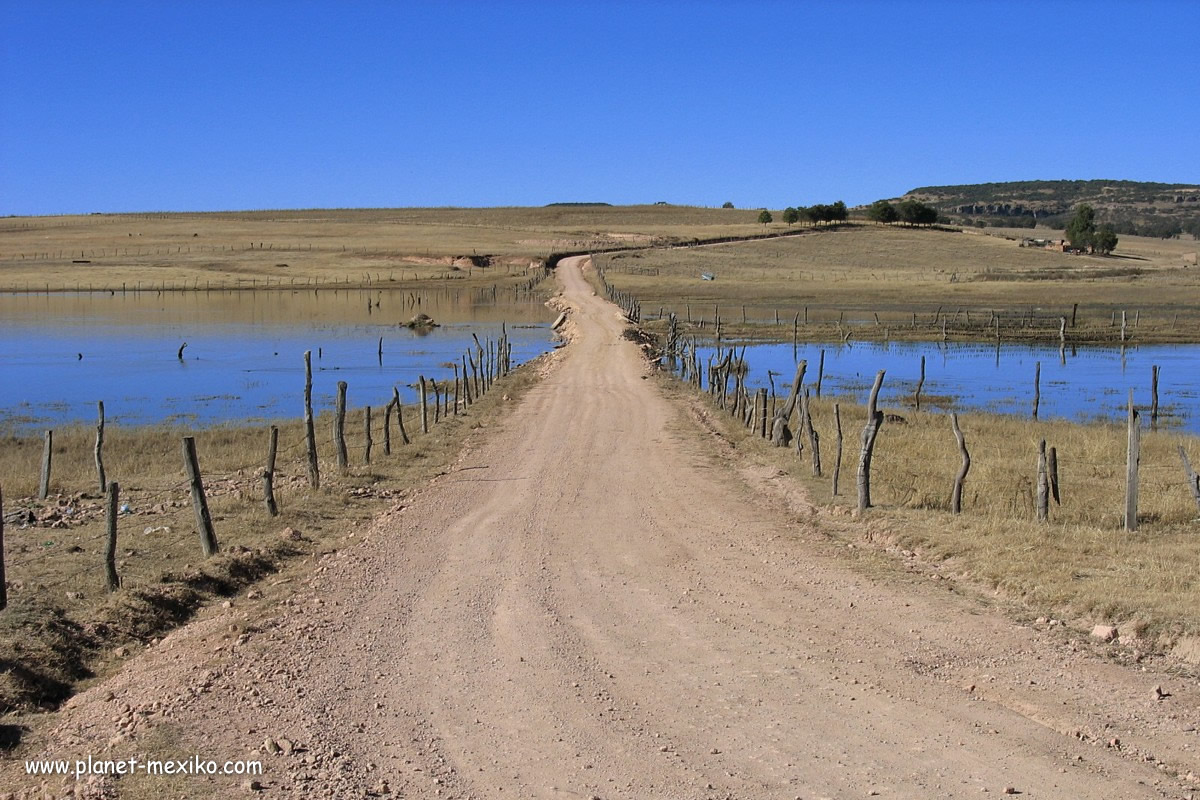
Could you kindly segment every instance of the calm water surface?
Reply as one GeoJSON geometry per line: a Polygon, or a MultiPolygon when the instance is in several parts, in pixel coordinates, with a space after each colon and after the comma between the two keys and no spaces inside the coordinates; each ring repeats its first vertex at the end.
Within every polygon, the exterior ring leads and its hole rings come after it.
{"type": "Polygon", "coordinates": [[[332,407],[338,380],[347,381],[350,405],[385,405],[395,384],[406,402],[414,400],[416,376],[453,381],[450,361],[458,361],[476,336],[496,339],[506,322],[516,364],[526,361],[552,347],[549,325],[554,315],[538,300],[496,303],[470,292],[425,293],[420,297],[405,291],[327,291],[277,292],[0,295],[0,425],[19,430],[95,419],[95,401],[104,400],[108,419],[127,424],[173,421],[204,425],[230,420],[300,417],[303,411],[303,351],[313,351],[314,406],[332,407]],[[442,326],[421,334],[398,325],[420,311],[434,317],[442,326]],[[187,341],[182,362],[175,356],[180,345],[187,341]],[[377,356],[379,338],[383,337],[383,360],[377,356]]]}

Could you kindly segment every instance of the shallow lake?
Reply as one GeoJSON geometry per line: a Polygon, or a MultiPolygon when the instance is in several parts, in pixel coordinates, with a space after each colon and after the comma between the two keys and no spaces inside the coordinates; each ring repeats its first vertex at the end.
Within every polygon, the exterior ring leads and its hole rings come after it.
{"type": "MultiPolygon", "coordinates": [[[[787,393],[799,359],[808,359],[806,385],[812,387],[816,382],[821,350],[825,352],[822,395],[847,395],[865,404],[877,370],[886,370],[880,401],[893,409],[909,408],[920,373],[921,356],[926,358],[926,378],[922,391],[922,409],[977,410],[1030,416],[1033,401],[1035,365],[1041,363],[1039,418],[1124,421],[1129,388],[1148,423],[1152,364],[1160,367],[1159,391],[1160,423],[1200,434],[1200,345],[1149,345],[1122,349],[1105,347],[1068,347],[1060,354],[1058,346],[1033,346],[1026,344],[937,343],[925,342],[885,343],[858,342],[845,345],[805,344],[793,349],[791,344],[749,344],[745,350],[751,388],[768,386],[767,370],[775,373],[774,383],[779,394],[787,393]]],[[[703,363],[716,351],[700,346],[703,363]]]]}
{"type": "Polygon", "coordinates": [[[95,421],[96,401],[103,399],[108,420],[126,424],[169,422],[202,425],[231,421],[303,416],[304,351],[312,350],[314,407],[332,408],[338,381],[347,381],[350,406],[384,405],[397,385],[405,402],[414,401],[417,376],[453,382],[452,360],[457,362],[477,337],[497,339],[504,322],[513,346],[513,364],[522,363],[550,349],[552,312],[537,299],[492,301],[491,292],[449,291],[417,294],[398,290],[324,290],[320,291],[236,292],[98,293],[0,296],[0,427],[26,431],[57,424],[95,421]],[[418,312],[432,316],[441,326],[417,332],[398,325],[418,312]],[[182,359],[177,358],[178,347],[186,341],[182,359]]]}

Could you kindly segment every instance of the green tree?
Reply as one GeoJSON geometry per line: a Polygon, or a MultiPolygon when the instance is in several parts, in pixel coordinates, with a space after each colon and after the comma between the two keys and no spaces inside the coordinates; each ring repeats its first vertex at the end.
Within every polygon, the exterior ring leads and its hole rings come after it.
{"type": "Polygon", "coordinates": [[[769,211],[763,208],[758,216],[757,221],[764,226],[773,222],[773,218],[769,211]]]}
{"type": "Polygon", "coordinates": [[[735,208],[734,204],[730,201],[726,201],[722,206],[723,209],[733,209],[735,208]]]}
{"type": "Polygon", "coordinates": [[[895,222],[899,219],[899,214],[893,205],[886,200],[881,199],[874,202],[868,209],[868,218],[877,223],[888,224],[895,222]]]}
{"type": "Polygon", "coordinates": [[[1067,223],[1065,229],[1065,235],[1073,247],[1084,249],[1095,246],[1094,238],[1096,233],[1095,218],[1095,211],[1090,205],[1081,204],[1076,209],[1074,214],[1067,223]]]}
{"type": "Polygon", "coordinates": [[[827,217],[829,221],[836,222],[842,222],[848,220],[848,210],[844,202],[840,200],[828,207],[827,217]]]}
{"type": "Polygon", "coordinates": [[[1104,225],[1095,234],[1093,240],[1093,246],[1096,251],[1106,255],[1111,253],[1116,248],[1118,241],[1118,237],[1111,225],[1104,225]]]}
{"type": "Polygon", "coordinates": [[[794,207],[789,207],[784,210],[782,219],[788,226],[795,224],[799,219],[799,212],[794,207]]]}
{"type": "Polygon", "coordinates": [[[914,200],[910,199],[902,201],[897,209],[900,221],[910,225],[931,225],[937,222],[938,214],[937,209],[914,200]]]}

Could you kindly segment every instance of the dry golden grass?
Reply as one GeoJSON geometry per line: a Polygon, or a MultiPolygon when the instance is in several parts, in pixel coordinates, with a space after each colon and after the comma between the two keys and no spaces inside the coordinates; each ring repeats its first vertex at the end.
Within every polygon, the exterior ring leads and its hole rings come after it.
{"type": "MultiPolygon", "coordinates": [[[[1126,431],[1125,426],[1030,420],[979,412],[959,416],[973,464],[965,485],[963,514],[950,514],[950,493],[960,461],[948,414],[918,412],[906,407],[882,409],[903,416],[906,423],[885,422],[878,436],[872,471],[872,510],[850,526],[863,540],[894,549],[914,551],[945,573],[962,576],[1023,603],[1034,613],[1080,620],[1084,625],[1102,621],[1129,623],[1167,644],[1178,634],[1200,632],[1200,583],[1195,572],[1200,530],[1197,507],[1186,486],[1176,447],[1183,443],[1195,462],[1200,456],[1200,439],[1175,433],[1143,431],[1138,532],[1123,532],[1126,431]],[[1035,507],[1038,442],[1043,438],[1058,451],[1062,506],[1051,503],[1048,523],[1037,523],[1035,507]]],[[[809,446],[798,456],[794,447],[776,449],[719,411],[713,414],[734,446],[782,470],[805,487],[812,501],[844,517],[857,502],[855,479],[865,408],[848,400],[825,397],[811,401],[814,426],[819,433],[824,476],[813,477],[809,446]],[[839,496],[831,495],[831,477],[835,460],[833,402],[840,405],[844,444],[839,496]]]]}
{"type": "Polygon", "coordinates": [[[645,318],[657,318],[659,307],[710,325],[717,306],[726,332],[732,336],[791,339],[794,315],[807,313],[811,324],[801,327],[800,339],[832,340],[852,331],[854,338],[940,338],[943,314],[952,314],[947,333],[950,339],[991,337],[991,311],[1000,314],[1004,338],[1057,338],[1059,316],[1071,317],[1073,304],[1079,303],[1077,328],[1068,331],[1068,341],[1109,341],[1119,333],[1111,327],[1113,311],[1141,312],[1137,342],[1194,340],[1195,323],[1200,322],[1200,271],[1183,265],[1177,248],[1158,247],[1145,240],[1132,242],[1128,254],[1119,257],[1077,256],[1018,246],[1017,241],[977,234],[864,225],[830,229],[817,228],[805,235],[755,242],[598,255],[594,260],[614,286],[641,299],[645,318]],[[1036,325],[1025,328],[1024,318],[1032,313],[1036,325]],[[701,273],[715,274],[715,281],[701,280],[701,273]],[[750,325],[741,327],[743,308],[750,325]],[[777,311],[782,325],[773,325],[777,311]]]}
{"type": "Polygon", "coordinates": [[[316,426],[321,463],[321,488],[315,492],[308,487],[302,423],[281,421],[275,488],[281,514],[271,519],[263,507],[260,474],[266,457],[267,427],[221,427],[194,432],[221,555],[205,561],[194,529],[180,440],[193,432],[174,427],[106,428],[104,454],[108,479],[120,483],[120,499],[132,511],[119,517],[118,567],[123,587],[114,595],[106,591],[103,562],[105,543],[104,511],[92,454],[95,430],[84,427],[56,431],[51,499],[35,500],[42,445],[36,438],[7,437],[0,448],[0,478],[7,516],[24,508],[48,519],[27,527],[9,521],[4,530],[10,608],[0,613],[0,711],[56,704],[109,659],[114,646],[145,641],[184,621],[205,600],[231,593],[283,568],[338,546],[354,525],[397,503],[407,490],[451,466],[471,430],[495,423],[517,396],[535,382],[538,367],[532,362],[496,383],[493,390],[458,416],[448,416],[422,436],[418,408],[406,406],[403,413],[411,445],[403,445],[393,419],[391,456],[384,453],[382,408],[373,413],[374,447],[370,466],[363,464],[363,410],[350,409],[346,431],[351,467],[340,473],[333,459],[331,416],[323,414],[316,426]],[[302,539],[280,538],[287,526],[300,532],[302,539]]]}
{"type": "Polygon", "coordinates": [[[533,259],[546,257],[550,252],[762,232],[754,220],[757,212],[672,206],[636,206],[628,207],[586,207],[276,211],[199,214],[134,214],[0,219],[0,290],[137,286],[260,287],[269,279],[272,285],[331,283],[401,282],[437,278],[491,283],[503,277],[516,280],[533,259]],[[452,269],[455,257],[494,255],[497,265],[488,269],[452,269]]]}

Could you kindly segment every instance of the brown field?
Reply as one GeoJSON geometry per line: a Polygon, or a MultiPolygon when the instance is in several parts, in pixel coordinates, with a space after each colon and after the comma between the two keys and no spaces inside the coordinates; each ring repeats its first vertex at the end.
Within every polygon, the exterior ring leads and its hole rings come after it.
{"type": "Polygon", "coordinates": [[[532,260],[546,257],[551,252],[763,232],[752,211],[666,206],[629,207],[269,211],[196,214],[128,214],[0,219],[0,291],[137,287],[240,288],[342,283],[357,285],[441,279],[466,280],[489,285],[499,279],[519,280],[532,260]],[[454,259],[486,255],[495,257],[493,267],[479,269],[454,259]]]}
{"type": "Polygon", "coordinates": [[[1079,304],[1076,328],[1068,332],[1068,341],[1108,341],[1120,336],[1113,324],[1113,312],[1128,311],[1130,341],[1193,341],[1200,316],[1200,271],[1182,262],[1189,243],[1126,238],[1114,257],[1078,256],[1022,247],[999,236],[864,225],[838,229],[815,229],[808,235],[764,241],[675,249],[606,254],[595,257],[610,284],[641,299],[644,320],[657,320],[660,308],[711,326],[716,309],[728,336],[791,339],[793,322],[807,310],[809,325],[800,329],[800,339],[833,340],[852,330],[855,338],[941,338],[941,320],[950,315],[947,334],[949,338],[987,338],[993,335],[992,311],[1001,316],[1001,334],[1006,338],[1058,338],[1059,316],[1071,317],[1073,304],[1079,304]],[[701,280],[701,273],[714,274],[715,281],[701,280]]]}

